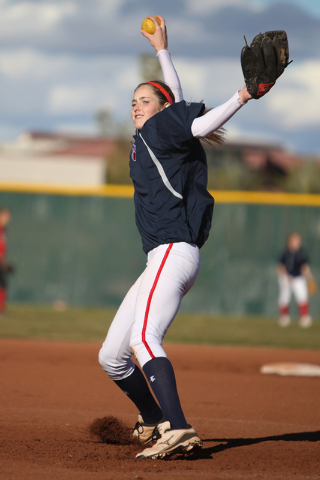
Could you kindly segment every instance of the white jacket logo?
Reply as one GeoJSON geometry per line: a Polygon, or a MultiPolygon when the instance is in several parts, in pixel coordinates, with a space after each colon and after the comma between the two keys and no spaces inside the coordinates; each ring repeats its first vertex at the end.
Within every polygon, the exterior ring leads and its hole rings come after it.
{"type": "Polygon", "coordinates": [[[136,161],[136,145],[134,144],[132,148],[131,155],[131,159],[134,161],[136,161]]]}

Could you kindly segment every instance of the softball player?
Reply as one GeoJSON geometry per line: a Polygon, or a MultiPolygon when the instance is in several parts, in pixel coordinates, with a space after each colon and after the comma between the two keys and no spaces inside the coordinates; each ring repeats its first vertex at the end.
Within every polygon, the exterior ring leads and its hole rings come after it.
{"type": "Polygon", "coordinates": [[[280,257],[278,266],[279,282],[279,311],[280,315],[279,320],[279,325],[285,327],[290,324],[289,305],[292,293],[293,293],[297,302],[299,310],[299,323],[301,327],[306,328],[312,326],[312,320],[309,314],[308,291],[307,280],[312,278],[311,270],[308,264],[308,258],[305,252],[301,247],[302,243],[301,236],[297,233],[293,233],[288,236],[286,248],[280,257]]]}
{"type": "Polygon", "coordinates": [[[159,458],[177,453],[189,452],[202,446],[202,442],[195,430],[187,423],[180,404],[173,367],[162,346],[163,338],[179,309],[182,299],[193,286],[200,269],[200,249],[208,238],[213,210],[214,200],[207,190],[207,165],[205,153],[199,139],[204,139],[218,143],[222,141],[218,129],[251,98],[245,87],[234,95],[228,102],[206,113],[203,103],[189,103],[184,101],[180,83],[168,52],[164,19],[160,15],[161,27],[152,17],[157,30],[153,36],[142,32],[156,50],[163,71],[165,83],[157,81],[140,84],[134,91],[131,114],[136,129],[135,140],[130,157],[130,175],[133,182],[136,223],[142,239],[143,249],[147,256],[147,267],[126,295],[115,317],[99,354],[100,365],[137,407],[140,413],[132,435],[145,444],[155,442],[138,454],[136,458],[159,458]],[[146,377],[130,358],[133,352],[146,377]],[[149,384],[157,401],[150,392],[149,384]]]}

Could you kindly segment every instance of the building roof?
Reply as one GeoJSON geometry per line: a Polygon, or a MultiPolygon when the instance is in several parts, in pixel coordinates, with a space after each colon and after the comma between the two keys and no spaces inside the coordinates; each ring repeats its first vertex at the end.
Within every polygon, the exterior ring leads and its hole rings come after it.
{"type": "MultiPolygon", "coordinates": [[[[263,141],[256,139],[258,140],[230,141],[226,141],[225,148],[227,149],[240,151],[243,162],[251,169],[256,170],[264,170],[271,164],[285,172],[286,172],[306,161],[306,157],[307,156],[292,152],[286,148],[279,142],[269,142],[263,141]]],[[[314,160],[319,160],[318,158],[314,158],[314,160]]]]}
{"type": "Polygon", "coordinates": [[[41,131],[26,131],[19,136],[16,145],[18,150],[19,148],[24,151],[46,153],[52,155],[63,155],[91,157],[105,157],[115,150],[117,146],[115,140],[109,138],[94,136],[90,136],[80,135],[61,133],[41,131]]]}

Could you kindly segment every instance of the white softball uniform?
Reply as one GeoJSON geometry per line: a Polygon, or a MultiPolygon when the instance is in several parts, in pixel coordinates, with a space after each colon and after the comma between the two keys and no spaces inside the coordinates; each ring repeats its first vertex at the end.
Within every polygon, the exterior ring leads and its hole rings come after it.
{"type": "Polygon", "coordinates": [[[285,307],[289,305],[292,293],[293,293],[296,300],[299,305],[304,304],[308,302],[308,295],[307,282],[304,276],[293,277],[286,274],[280,274],[279,277],[279,286],[280,290],[279,299],[279,307],[285,307]]]}
{"type": "Polygon", "coordinates": [[[200,251],[196,245],[181,242],[161,245],[148,253],[148,262],[145,270],[128,292],[121,305],[111,325],[105,341],[99,353],[99,361],[102,367],[112,380],[121,380],[131,375],[135,367],[131,357],[133,352],[141,367],[153,358],[167,356],[162,346],[163,338],[179,309],[183,297],[190,289],[196,280],[200,267],[200,251]]]}
{"type": "MultiPolygon", "coordinates": [[[[198,246],[180,241],[171,244],[166,243],[149,251],[147,267],[126,295],[112,323],[105,341],[99,353],[99,360],[102,367],[113,380],[121,380],[131,375],[135,367],[131,357],[133,352],[141,367],[155,357],[167,357],[162,347],[163,338],[178,311],[183,297],[194,284],[200,268],[200,254],[198,246]]],[[[194,119],[191,126],[191,132],[194,137],[200,138],[219,128],[237,112],[243,105],[239,101],[239,96],[237,92],[229,101],[200,117],[194,119]]],[[[178,76],[172,63],[170,54],[166,49],[157,53],[160,62],[166,84],[169,85],[174,94],[177,103],[183,101],[183,94],[178,76]]],[[[131,162],[137,161],[135,154],[131,162]]]]}

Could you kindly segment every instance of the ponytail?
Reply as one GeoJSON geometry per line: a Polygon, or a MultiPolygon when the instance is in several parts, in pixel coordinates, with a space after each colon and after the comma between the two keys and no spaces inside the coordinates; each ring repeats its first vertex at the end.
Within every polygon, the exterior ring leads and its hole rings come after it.
{"type": "MultiPolygon", "coordinates": [[[[204,137],[200,139],[203,144],[214,147],[215,148],[222,148],[224,145],[225,141],[226,129],[222,127],[204,137]]],[[[209,112],[213,108],[205,108],[201,116],[202,116],[209,112]]]]}

